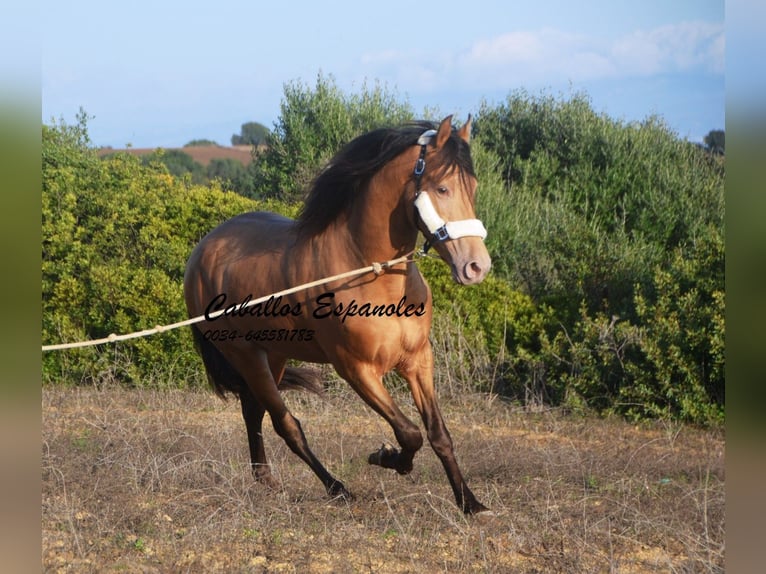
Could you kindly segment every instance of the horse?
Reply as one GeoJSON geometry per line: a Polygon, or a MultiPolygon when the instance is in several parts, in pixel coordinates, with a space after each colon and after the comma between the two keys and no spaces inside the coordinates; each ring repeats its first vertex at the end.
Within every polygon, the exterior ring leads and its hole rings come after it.
{"type": "Polygon", "coordinates": [[[190,317],[205,314],[205,321],[192,326],[195,343],[214,391],[223,396],[229,391],[239,398],[248,438],[252,472],[256,480],[276,487],[264,450],[261,421],[268,411],[275,432],[317,475],[331,498],[353,499],[345,485],[331,474],[312,452],[299,422],[288,409],[279,392],[292,385],[316,390],[317,384],[299,368],[286,366],[289,359],[312,363],[330,363],[361,399],[390,424],[400,448],[386,445],[369,455],[368,462],[406,475],[413,469],[413,458],[424,442],[419,428],[401,412],[382,382],[383,375],[396,370],[406,381],[432,447],[444,467],[458,506],[466,515],[489,511],[469,489],[456,460],[453,444],[438,405],[433,380],[433,355],[429,335],[432,318],[432,294],[423,276],[411,261],[420,233],[450,267],[453,280],[465,286],[481,282],[492,266],[484,241],[486,230],[473,211],[477,184],[470,152],[471,115],[459,129],[452,126],[452,115],[437,123],[422,121],[370,131],[348,142],[315,178],[296,220],[268,212],[245,213],[223,222],[202,239],[191,252],[184,275],[185,300],[190,317]],[[337,280],[285,298],[276,297],[248,306],[254,298],[369,264],[398,258],[398,262],[349,279],[337,280]]]}

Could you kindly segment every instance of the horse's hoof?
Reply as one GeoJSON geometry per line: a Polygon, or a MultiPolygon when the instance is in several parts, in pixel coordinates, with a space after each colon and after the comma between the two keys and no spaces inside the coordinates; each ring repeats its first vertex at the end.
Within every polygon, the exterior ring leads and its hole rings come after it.
{"type": "Polygon", "coordinates": [[[501,514],[485,507],[479,503],[479,507],[469,511],[465,511],[466,515],[471,517],[472,520],[481,524],[485,524],[491,522],[501,514]]]}
{"type": "Polygon", "coordinates": [[[339,499],[347,501],[353,500],[353,496],[340,481],[335,481],[328,489],[328,495],[334,499],[339,499]]]}
{"type": "Polygon", "coordinates": [[[399,454],[399,451],[390,444],[383,444],[378,451],[371,453],[368,458],[368,463],[389,468],[392,466],[388,463],[399,454]]]}
{"type": "Polygon", "coordinates": [[[281,486],[280,482],[274,478],[270,471],[265,471],[261,470],[260,472],[253,470],[253,476],[256,482],[263,485],[272,490],[280,490],[281,486]]]}

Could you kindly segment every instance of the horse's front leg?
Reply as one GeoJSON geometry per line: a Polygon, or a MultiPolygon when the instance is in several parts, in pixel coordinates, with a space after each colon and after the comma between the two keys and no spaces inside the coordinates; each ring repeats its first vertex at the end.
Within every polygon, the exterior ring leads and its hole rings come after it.
{"type": "Polygon", "coordinates": [[[455,457],[453,443],[444,421],[437,402],[433,382],[433,357],[431,343],[427,341],[419,353],[398,370],[408,382],[414,401],[426,428],[429,442],[443,465],[453,490],[457,505],[467,514],[475,514],[488,511],[487,507],[480,503],[465,482],[455,457]]]}
{"type": "Polygon", "coordinates": [[[381,376],[376,372],[374,367],[369,365],[355,364],[352,369],[336,369],[349,383],[356,392],[370,407],[387,421],[392,428],[401,450],[389,445],[384,445],[378,450],[369,455],[368,462],[385,468],[395,469],[399,474],[407,474],[412,470],[414,454],[422,447],[423,441],[420,429],[402,413],[383,384],[381,376]]]}

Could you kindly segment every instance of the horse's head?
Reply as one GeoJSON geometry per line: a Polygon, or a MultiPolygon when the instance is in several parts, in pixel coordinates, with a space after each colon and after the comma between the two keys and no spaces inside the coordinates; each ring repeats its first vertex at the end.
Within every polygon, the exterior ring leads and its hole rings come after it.
{"type": "Polygon", "coordinates": [[[470,138],[471,118],[457,131],[453,130],[451,123],[452,115],[442,121],[437,130],[428,130],[419,138],[420,154],[415,167],[415,201],[417,225],[426,238],[429,246],[433,246],[443,260],[451,266],[453,279],[458,283],[466,285],[480,283],[491,268],[491,260],[483,241],[487,231],[475,215],[474,206],[477,182],[474,172],[468,143],[470,138]]]}

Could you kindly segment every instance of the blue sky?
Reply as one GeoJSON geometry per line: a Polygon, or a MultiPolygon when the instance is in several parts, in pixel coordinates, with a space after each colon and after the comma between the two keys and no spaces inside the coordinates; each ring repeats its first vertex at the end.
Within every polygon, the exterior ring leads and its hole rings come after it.
{"type": "Polygon", "coordinates": [[[62,117],[70,123],[81,106],[94,118],[89,125],[93,144],[118,147],[180,146],[194,138],[207,138],[226,145],[245,121],[258,121],[270,127],[278,116],[284,83],[298,80],[312,86],[319,72],[332,76],[345,92],[357,91],[365,83],[380,82],[409,102],[418,113],[427,108],[463,116],[478,109],[481,101],[499,102],[517,88],[566,96],[573,91],[586,91],[597,111],[630,122],[658,113],[681,136],[699,142],[710,129],[723,129],[726,105],[724,2],[703,0],[590,1],[586,2],[543,0],[519,2],[506,0],[353,2],[346,0],[274,2],[223,0],[217,2],[136,0],[118,3],[92,0],[42,1],[41,98],[43,122],[62,117]]]}

